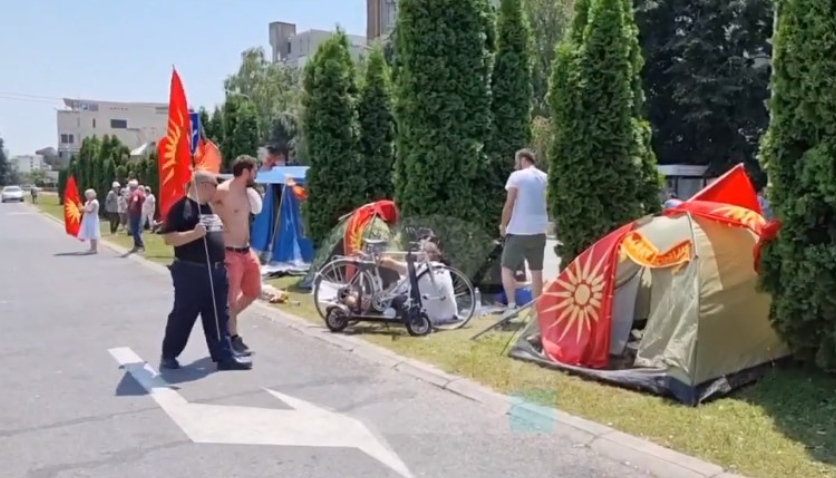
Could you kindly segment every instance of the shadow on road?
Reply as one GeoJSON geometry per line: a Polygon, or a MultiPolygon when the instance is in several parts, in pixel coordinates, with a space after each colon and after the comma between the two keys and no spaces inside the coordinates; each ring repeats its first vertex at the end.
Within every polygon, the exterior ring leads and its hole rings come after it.
{"type": "Polygon", "coordinates": [[[92,255],[90,252],[86,251],[78,251],[74,252],[69,252],[57,253],[53,254],[53,257],[64,257],[85,256],[92,255]]]}

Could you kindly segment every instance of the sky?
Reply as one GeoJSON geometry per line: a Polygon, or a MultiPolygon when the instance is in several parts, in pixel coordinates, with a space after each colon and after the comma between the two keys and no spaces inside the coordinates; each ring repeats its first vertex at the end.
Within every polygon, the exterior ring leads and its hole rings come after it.
{"type": "Polygon", "coordinates": [[[0,136],[12,155],[31,154],[42,147],[57,147],[56,109],[62,109],[64,97],[116,101],[167,102],[172,64],[176,67],[183,80],[190,105],[211,107],[223,101],[223,80],[238,69],[242,50],[261,45],[270,56],[268,24],[274,20],[296,23],[298,32],[310,29],[332,29],[338,24],[350,33],[364,35],[366,30],[366,2],[361,0],[27,0],[4,2],[0,16],[0,136]]]}

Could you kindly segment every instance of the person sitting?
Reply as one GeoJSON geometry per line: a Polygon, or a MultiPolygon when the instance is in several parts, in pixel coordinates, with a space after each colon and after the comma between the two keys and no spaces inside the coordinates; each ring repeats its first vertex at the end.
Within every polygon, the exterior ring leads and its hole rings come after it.
{"type": "MultiPolygon", "coordinates": [[[[432,323],[446,322],[457,320],[458,310],[452,278],[446,269],[433,272],[432,279],[428,273],[421,274],[425,269],[423,263],[425,259],[431,263],[444,263],[443,254],[436,244],[427,241],[422,252],[416,255],[415,271],[418,276],[419,293],[422,297],[422,305],[432,323]]],[[[400,280],[392,282],[398,283],[408,278],[408,266],[406,262],[385,254],[380,260],[381,275],[385,278],[387,272],[397,274],[400,280]]],[[[397,313],[403,314],[409,297],[409,285],[408,281],[403,284],[396,297],[392,300],[391,307],[397,313]]]]}

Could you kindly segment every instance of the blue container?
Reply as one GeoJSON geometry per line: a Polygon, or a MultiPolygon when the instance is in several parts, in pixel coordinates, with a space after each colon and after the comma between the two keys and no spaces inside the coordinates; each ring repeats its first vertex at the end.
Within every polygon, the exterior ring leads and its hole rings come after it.
{"type": "MultiPolygon", "coordinates": [[[[515,299],[515,303],[518,305],[524,305],[529,303],[533,301],[533,294],[531,286],[525,286],[516,290],[515,299]]],[[[499,300],[501,304],[508,305],[507,297],[503,291],[499,296],[499,300]]]]}

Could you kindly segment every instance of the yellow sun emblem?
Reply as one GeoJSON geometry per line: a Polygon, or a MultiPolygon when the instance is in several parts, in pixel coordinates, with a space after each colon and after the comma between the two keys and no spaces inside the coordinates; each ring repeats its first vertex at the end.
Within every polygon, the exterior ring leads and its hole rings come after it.
{"type": "Polygon", "coordinates": [[[556,312],[558,316],[552,327],[562,326],[563,330],[558,340],[562,340],[571,330],[576,328],[577,340],[580,341],[584,330],[590,331],[593,322],[599,321],[599,312],[602,305],[604,289],[606,283],[603,274],[603,267],[610,253],[604,254],[593,268],[593,251],[588,251],[585,258],[582,257],[572,263],[556,281],[551,290],[545,293],[544,299],[553,305],[543,311],[543,313],[556,312]]]}
{"type": "Polygon", "coordinates": [[[751,210],[737,206],[727,205],[714,210],[712,213],[725,217],[736,220],[745,225],[754,231],[756,231],[766,223],[765,219],[759,214],[751,210]]]}
{"type": "Polygon", "coordinates": [[[66,218],[73,223],[80,221],[82,216],[81,209],[80,205],[72,201],[65,201],[64,207],[65,213],[66,218]]]}
{"type": "Polygon", "coordinates": [[[182,113],[178,111],[178,121],[170,120],[165,143],[163,150],[163,157],[162,170],[163,176],[162,180],[163,184],[167,184],[174,176],[174,167],[177,162],[177,152],[182,134],[182,130],[180,126],[184,121],[182,113]]]}

